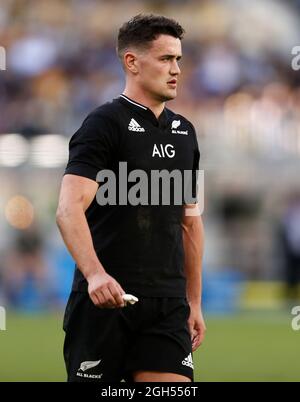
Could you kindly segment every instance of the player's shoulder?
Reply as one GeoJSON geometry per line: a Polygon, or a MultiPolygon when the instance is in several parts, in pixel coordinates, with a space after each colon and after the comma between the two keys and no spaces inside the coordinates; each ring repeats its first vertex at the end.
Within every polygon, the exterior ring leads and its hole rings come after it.
{"type": "Polygon", "coordinates": [[[118,113],[120,109],[120,104],[114,100],[107,102],[97,107],[88,114],[85,120],[92,120],[96,119],[102,120],[102,121],[106,119],[112,121],[116,120],[118,113]]]}

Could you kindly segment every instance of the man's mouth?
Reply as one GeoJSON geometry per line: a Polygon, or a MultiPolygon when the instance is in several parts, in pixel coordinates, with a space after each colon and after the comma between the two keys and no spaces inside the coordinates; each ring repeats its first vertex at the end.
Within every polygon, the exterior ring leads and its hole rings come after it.
{"type": "Polygon", "coordinates": [[[168,81],[168,84],[175,85],[177,84],[177,80],[173,79],[173,80],[168,81]]]}

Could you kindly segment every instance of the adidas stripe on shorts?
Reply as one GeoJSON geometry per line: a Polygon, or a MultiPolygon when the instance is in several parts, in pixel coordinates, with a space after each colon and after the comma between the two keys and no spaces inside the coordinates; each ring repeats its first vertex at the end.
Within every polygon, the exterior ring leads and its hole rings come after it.
{"type": "Polygon", "coordinates": [[[101,309],[95,306],[90,299],[88,293],[72,291],[67,304],[64,319],[64,329],[66,333],[64,347],[64,355],[68,377],[68,381],[95,381],[106,382],[133,381],[132,373],[137,370],[176,373],[188,377],[193,381],[193,367],[191,339],[187,324],[190,308],[185,298],[145,297],[138,296],[140,302],[123,308],[111,309],[101,309]]]}

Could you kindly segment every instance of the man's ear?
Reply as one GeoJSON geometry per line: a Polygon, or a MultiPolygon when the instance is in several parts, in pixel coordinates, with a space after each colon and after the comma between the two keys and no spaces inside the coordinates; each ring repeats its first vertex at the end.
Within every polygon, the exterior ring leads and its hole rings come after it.
{"type": "Polygon", "coordinates": [[[137,74],[138,72],[137,61],[137,57],[135,53],[127,51],[124,55],[123,62],[124,60],[124,67],[130,71],[134,74],[137,74]]]}

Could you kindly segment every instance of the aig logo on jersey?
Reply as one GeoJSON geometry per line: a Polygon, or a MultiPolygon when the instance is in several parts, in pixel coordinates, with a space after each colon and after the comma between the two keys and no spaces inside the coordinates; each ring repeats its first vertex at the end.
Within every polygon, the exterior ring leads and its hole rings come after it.
{"type": "Polygon", "coordinates": [[[172,144],[168,144],[162,145],[164,144],[154,144],[153,150],[152,153],[152,157],[156,157],[157,156],[160,158],[166,158],[164,157],[173,158],[175,155],[175,150],[173,145],[172,144]]]}
{"type": "Polygon", "coordinates": [[[171,128],[172,130],[172,134],[175,134],[188,135],[188,131],[186,129],[185,131],[177,130],[177,128],[181,125],[181,121],[179,120],[173,120],[171,128]]]}

